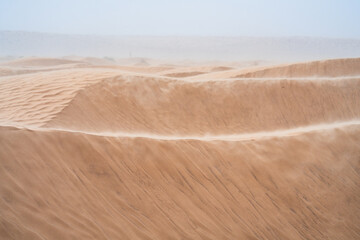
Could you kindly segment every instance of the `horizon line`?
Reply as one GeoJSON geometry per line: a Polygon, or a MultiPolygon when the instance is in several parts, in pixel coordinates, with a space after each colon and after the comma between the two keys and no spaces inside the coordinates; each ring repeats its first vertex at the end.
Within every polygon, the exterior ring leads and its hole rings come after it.
{"type": "Polygon", "coordinates": [[[183,34],[167,34],[169,35],[161,34],[154,35],[146,34],[111,34],[89,33],[75,33],[53,32],[34,31],[24,30],[14,30],[0,29],[0,32],[22,33],[45,34],[59,35],[82,36],[105,37],[166,37],[188,37],[211,38],[242,38],[275,39],[318,39],[341,40],[360,40],[360,37],[342,37],[320,36],[309,36],[293,35],[273,36],[269,36],[263,35],[265,36],[237,35],[205,35],[199,34],[201,35],[183,34]]]}

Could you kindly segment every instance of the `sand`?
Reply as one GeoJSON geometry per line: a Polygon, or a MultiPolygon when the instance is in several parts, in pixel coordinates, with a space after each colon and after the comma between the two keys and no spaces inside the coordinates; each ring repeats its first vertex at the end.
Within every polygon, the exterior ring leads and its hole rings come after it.
{"type": "Polygon", "coordinates": [[[239,64],[153,64],[128,63],[92,58],[69,57],[65,59],[29,58],[0,63],[1,74],[0,81],[0,239],[360,239],[360,88],[359,59],[337,59],[303,63],[244,67],[239,64]]]}

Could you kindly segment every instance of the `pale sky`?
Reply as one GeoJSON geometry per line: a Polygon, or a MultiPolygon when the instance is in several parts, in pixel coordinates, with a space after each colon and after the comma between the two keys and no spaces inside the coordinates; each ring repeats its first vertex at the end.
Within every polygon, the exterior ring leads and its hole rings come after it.
{"type": "Polygon", "coordinates": [[[47,32],[52,33],[85,34],[114,35],[173,35],[228,36],[306,36],[344,38],[360,38],[360,0],[180,0],[176,1],[168,0],[20,0],[0,0],[0,30],[47,32]]]}

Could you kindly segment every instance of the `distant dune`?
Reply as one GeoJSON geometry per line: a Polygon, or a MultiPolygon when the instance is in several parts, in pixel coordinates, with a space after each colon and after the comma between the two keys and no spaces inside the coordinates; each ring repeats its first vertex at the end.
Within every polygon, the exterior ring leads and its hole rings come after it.
{"type": "Polygon", "coordinates": [[[198,64],[174,61],[170,63],[146,58],[128,59],[67,56],[63,58],[22,58],[0,63],[0,239],[360,239],[360,59],[354,58],[280,64],[259,61],[253,62],[210,62],[198,64]]]}
{"type": "Polygon", "coordinates": [[[62,65],[71,64],[76,64],[83,63],[83,62],[67,60],[63,59],[49,58],[26,58],[24,59],[18,59],[8,62],[2,64],[3,66],[20,67],[46,67],[62,65]]]}
{"type": "Polygon", "coordinates": [[[84,61],[75,61],[63,59],[51,58],[18,58],[11,61],[5,62],[0,63],[0,76],[18,75],[31,73],[48,71],[64,69],[89,66],[90,64],[84,61]]]}
{"type": "Polygon", "coordinates": [[[355,58],[353,59],[339,59],[320,61],[293,64],[275,67],[266,67],[262,69],[256,69],[236,76],[234,77],[241,78],[249,78],[284,77],[332,77],[355,76],[360,76],[360,58],[355,58]]]}

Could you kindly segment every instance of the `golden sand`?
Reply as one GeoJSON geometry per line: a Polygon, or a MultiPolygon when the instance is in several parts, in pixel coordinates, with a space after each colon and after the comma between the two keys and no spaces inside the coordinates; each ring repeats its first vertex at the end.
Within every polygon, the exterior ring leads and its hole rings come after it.
{"type": "Polygon", "coordinates": [[[157,65],[136,66],[132,65],[112,65],[108,62],[90,58],[72,60],[31,58],[0,64],[0,239],[360,239],[360,59],[343,59],[273,66],[244,67],[226,64],[197,66],[157,65]]]}

